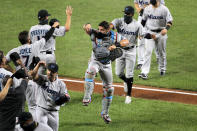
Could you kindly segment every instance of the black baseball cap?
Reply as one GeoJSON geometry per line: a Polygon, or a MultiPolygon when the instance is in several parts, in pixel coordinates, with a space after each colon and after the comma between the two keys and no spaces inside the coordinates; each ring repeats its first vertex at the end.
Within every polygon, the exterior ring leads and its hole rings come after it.
{"type": "Polygon", "coordinates": [[[123,12],[125,12],[125,14],[134,14],[134,8],[131,6],[126,6],[123,12]]]}
{"type": "Polygon", "coordinates": [[[47,69],[54,73],[58,72],[58,65],[55,63],[49,63],[47,67],[47,69]]]}
{"type": "Polygon", "coordinates": [[[33,118],[31,113],[29,112],[23,112],[19,115],[18,120],[18,124],[22,124],[22,125],[28,120],[33,118]]]}
{"type": "Polygon", "coordinates": [[[50,16],[52,14],[49,14],[47,10],[42,9],[42,11],[41,9],[38,13],[38,19],[40,20],[46,17],[46,16],[50,16]]]}

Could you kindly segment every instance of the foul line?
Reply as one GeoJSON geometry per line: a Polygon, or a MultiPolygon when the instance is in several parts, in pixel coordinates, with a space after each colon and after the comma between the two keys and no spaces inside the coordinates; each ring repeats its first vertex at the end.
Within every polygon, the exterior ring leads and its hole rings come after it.
{"type": "MultiPolygon", "coordinates": [[[[192,95],[197,96],[197,93],[191,93],[183,92],[175,91],[163,90],[159,89],[147,88],[137,87],[133,87],[134,89],[143,90],[153,91],[160,92],[172,93],[177,94],[192,95]]],[[[61,80],[71,82],[80,83],[84,83],[84,81],[77,80],[65,79],[59,79],[61,80]]],[[[122,87],[122,88],[125,86],[119,85],[114,85],[113,83],[113,87],[122,87]]],[[[96,82],[94,83],[97,85],[102,85],[102,83],[96,82]]]]}

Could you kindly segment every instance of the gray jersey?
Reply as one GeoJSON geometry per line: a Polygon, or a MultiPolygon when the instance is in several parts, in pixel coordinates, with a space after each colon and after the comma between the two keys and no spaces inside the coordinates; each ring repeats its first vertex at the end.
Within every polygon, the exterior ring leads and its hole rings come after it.
{"type": "MultiPolygon", "coordinates": [[[[36,131],[53,131],[49,126],[42,123],[38,123],[38,126],[33,130],[36,131]]],[[[16,129],[15,127],[15,131],[25,131],[19,126],[18,128],[18,125],[16,129]]]]}
{"type": "Polygon", "coordinates": [[[31,108],[36,106],[36,99],[37,95],[36,97],[37,93],[37,86],[38,86],[33,80],[29,80],[28,83],[26,90],[26,99],[28,106],[28,108],[31,108]]]}
{"type": "Polygon", "coordinates": [[[113,26],[114,24],[115,30],[116,28],[119,34],[120,34],[128,40],[129,40],[129,44],[128,47],[135,45],[137,42],[137,37],[142,35],[142,29],[143,29],[141,24],[134,19],[133,20],[130,24],[126,24],[124,21],[124,18],[116,18],[118,19],[114,19],[112,22],[113,26]]]}
{"type": "MultiPolygon", "coordinates": [[[[33,43],[38,40],[39,40],[43,37],[44,37],[46,33],[50,30],[51,26],[47,25],[34,25],[36,26],[32,26],[29,32],[30,39],[32,42],[33,43]]],[[[66,31],[66,30],[64,26],[60,26],[59,28],[55,28],[55,30],[53,34],[53,38],[52,36],[47,42],[48,43],[50,43],[48,44],[52,46],[46,48],[46,47],[41,50],[44,51],[55,51],[55,42],[56,44],[55,37],[58,36],[64,36],[66,31]]]]}
{"type": "MultiPolygon", "coordinates": [[[[150,0],[134,0],[134,3],[139,5],[140,8],[144,8],[148,5],[150,4],[150,0]]],[[[165,4],[164,0],[160,0],[161,4],[165,5],[165,4]]]]}
{"type": "Polygon", "coordinates": [[[55,105],[54,100],[55,96],[59,94],[65,94],[67,93],[67,89],[65,83],[57,78],[54,82],[50,82],[47,77],[48,76],[40,75],[39,74],[39,79],[36,83],[38,84],[37,93],[38,91],[37,96],[37,105],[48,110],[53,110],[55,111],[60,109],[60,106],[55,105]]]}
{"type": "MultiPolygon", "coordinates": [[[[11,53],[16,52],[19,54],[20,58],[27,69],[28,70],[30,65],[32,62],[33,56],[39,56],[40,52],[40,51],[42,48],[46,48],[50,46],[49,44],[45,44],[46,42],[46,41],[43,37],[41,40],[37,41],[32,44],[28,44],[22,45],[9,51],[6,56],[6,59],[8,62],[11,61],[10,56],[11,53]]],[[[21,67],[17,67],[17,69],[19,68],[21,67]]]]}
{"type": "Polygon", "coordinates": [[[147,30],[153,30],[164,29],[166,26],[167,22],[173,21],[172,15],[171,14],[169,10],[166,6],[162,5],[158,6],[160,7],[154,8],[151,6],[153,5],[149,5],[149,6],[145,8],[142,19],[147,21],[145,26],[147,30]]]}

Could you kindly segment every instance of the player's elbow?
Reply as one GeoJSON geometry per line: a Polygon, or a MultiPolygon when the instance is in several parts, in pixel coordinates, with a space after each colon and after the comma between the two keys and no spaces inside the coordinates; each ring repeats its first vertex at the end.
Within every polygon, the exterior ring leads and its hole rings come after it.
{"type": "Polygon", "coordinates": [[[66,32],[70,31],[70,27],[65,27],[66,31],[66,32]]]}

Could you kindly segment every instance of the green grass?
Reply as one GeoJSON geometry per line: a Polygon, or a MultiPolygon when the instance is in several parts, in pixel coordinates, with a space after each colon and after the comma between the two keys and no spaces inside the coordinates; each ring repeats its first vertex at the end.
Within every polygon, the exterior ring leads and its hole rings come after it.
{"type": "Polygon", "coordinates": [[[65,106],[60,108],[60,131],[70,130],[75,131],[103,131],[101,130],[108,131],[167,131],[165,130],[174,131],[196,131],[197,127],[196,123],[197,119],[196,115],[197,111],[197,106],[175,103],[153,100],[147,100],[143,99],[133,98],[133,103],[128,105],[124,104],[124,97],[120,96],[114,96],[113,101],[110,108],[110,116],[113,121],[109,124],[105,124],[103,120],[102,120],[100,116],[102,95],[98,94],[94,94],[92,98],[92,103],[87,107],[82,106],[81,102],[84,94],[77,92],[70,92],[71,97],[71,101],[65,106]]]}
{"type": "MultiPolygon", "coordinates": [[[[15,47],[20,45],[17,38],[18,33],[23,30],[29,30],[31,26],[37,24],[37,12],[41,9],[47,9],[52,16],[50,18],[56,17],[60,20],[62,25],[64,24],[66,18],[65,13],[65,8],[69,3],[74,9],[72,17],[72,23],[70,32],[66,34],[66,37],[57,38],[56,53],[58,63],[60,67],[59,75],[78,78],[83,78],[91,52],[91,43],[89,38],[82,29],[82,25],[88,22],[92,23],[93,27],[97,28],[98,23],[103,20],[111,21],[115,18],[122,17],[122,10],[127,5],[133,5],[133,1],[129,0],[101,0],[97,1],[93,0],[60,0],[56,1],[50,0],[19,0],[15,1],[11,0],[0,0],[1,5],[0,15],[1,21],[0,25],[1,29],[0,34],[0,49],[6,52],[15,47]]],[[[149,76],[149,80],[145,81],[138,79],[137,76],[140,72],[135,70],[135,84],[151,85],[159,87],[172,88],[197,91],[197,60],[196,62],[197,56],[196,46],[197,40],[197,22],[195,19],[197,14],[196,10],[197,6],[196,1],[192,0],[165,0],[168,7],[171,12],[174,19],[173,23],[173,27],[169,30],[168,35],[169,36],[167,44],[167,73],[165,77],[160,77],[157,68],[157,66],[154,54],[152,58],[151,70],[149,76]]],[[[120,82],[120,80],[114,75],[114,81],[120,82]]],[[[134,17],[137,18],[137,13],[134,17]]]]}

